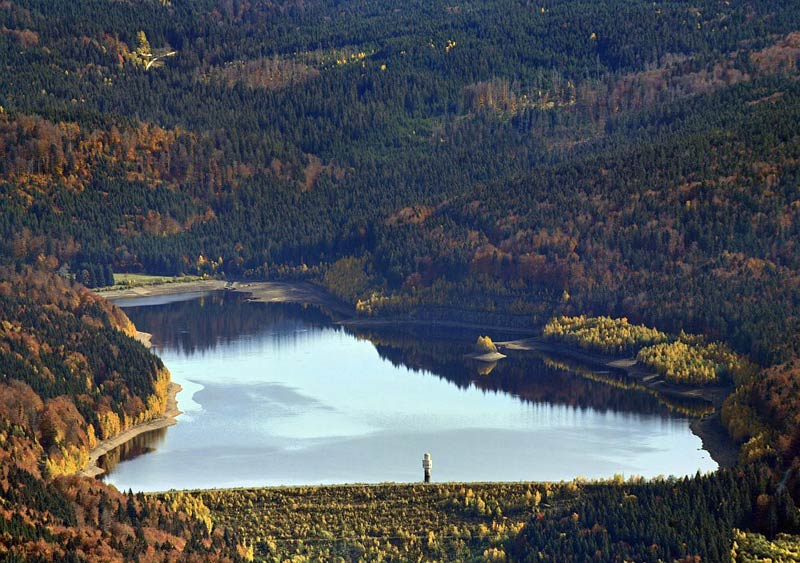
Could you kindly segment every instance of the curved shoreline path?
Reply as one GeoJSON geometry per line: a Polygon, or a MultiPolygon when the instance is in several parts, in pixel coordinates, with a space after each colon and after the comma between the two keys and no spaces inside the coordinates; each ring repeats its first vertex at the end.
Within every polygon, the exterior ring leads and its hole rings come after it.
{"type": "Polygon", "coordinates": [[[512,351],[516,350],[548,353],[573,359],[586,364],[621,370],[628,376],[639,382],[640,385],[657,393],[678,398],[701,399],[708,401],[715,409],[715,413],[710,416],[693,419],[690,424],[693,433],[701,439],[704,448],[721,467],[734,467],[739,461],[739,447],[730,437],[727,430],[722,423],[720,411],[725,400],[733,390],[730,386],[684,386],[668,383],[665,378],[643,367],[633,358],[616,358],[586,351],[563,344],[549,342],[539,336],[525,339],[497,343],[499,349],[512,351]]]}
{"type": "Polygon", "coordinates": [[[143,433],[171,426],[177,423],[176,417],[182,413],[177,406],[177,394],[182,388],[178,383],[170,383],[166,410],[162,416],[136,425],[110,438],[100,441],[94,449],[90,452],[88,462],[78,475],[88,477],[96,477],[106,472],[98,464],[99,458],[143,433]]]}

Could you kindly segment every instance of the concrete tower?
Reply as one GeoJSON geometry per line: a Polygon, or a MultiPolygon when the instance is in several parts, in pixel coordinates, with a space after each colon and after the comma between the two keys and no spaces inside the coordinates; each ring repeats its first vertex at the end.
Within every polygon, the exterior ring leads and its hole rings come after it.
{"type": "Polygon", "coordinates": [[[424,471],[424,483],[430,483],[431,479],[432,460],[430,453],[425,453],[422,462],[423,467],[424,471]]]}

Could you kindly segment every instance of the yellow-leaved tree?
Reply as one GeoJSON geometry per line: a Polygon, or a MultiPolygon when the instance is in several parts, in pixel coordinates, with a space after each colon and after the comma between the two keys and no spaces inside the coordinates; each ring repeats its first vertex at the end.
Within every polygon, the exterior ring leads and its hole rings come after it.
{"type": "Polygon", "coordinates": [[[497,352],[497,347],[489,336],[479,336],[476,341],[475,348],[479,353],[492,353],[497,352]]]}

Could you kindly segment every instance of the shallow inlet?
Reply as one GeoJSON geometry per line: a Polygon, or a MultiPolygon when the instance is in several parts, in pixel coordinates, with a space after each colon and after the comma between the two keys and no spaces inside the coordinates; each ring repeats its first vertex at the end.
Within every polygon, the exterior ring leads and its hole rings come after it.
{"type": "Polygon", "coordinates": [[[432,452],[434,481],[511,481],[609,477],[615,474],[652,476],[692,474],[717,468],[689,427],[689,421],[648,394],[620,389],[591,380],[531,354],[514,354],[489,371],[462,357],[469,348],[469,335],[452,340],[385,333],[356,334],[331,324],[317,310],[294,305],[247,303],[237,294],[216,293],[182,301],[175,297],[120,303],[139,329],[153,334],[154,347],[183,389],[177,398],[183,413],[177,425],[141,439],[107,457],[108,481],[119,488],[149,491],[191,488],[422,480],[422,453],[432,452]]]}

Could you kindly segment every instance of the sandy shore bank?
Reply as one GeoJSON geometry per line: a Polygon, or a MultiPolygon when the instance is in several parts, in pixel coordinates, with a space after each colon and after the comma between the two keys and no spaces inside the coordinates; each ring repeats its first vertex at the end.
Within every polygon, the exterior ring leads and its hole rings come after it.
{"type": "Polygon", "coordinates": [[[522,337],[529,337],[536,333],[533,329],[491,324],[486,324],[458,321],[403,318],[365,318],[359,317],[339,321],[335,324],[351,328],[370,329],[413,327],[419,326],[424,327],[435,327],[443,330],[450,329],[480,330],[486,333],[499,332],[510,335],[518,335],[522,337]]]}
{"type": "Polygon", "coordinates": [[[226,282],[222,280],[195,280],[197,281],[166,283],[127,287],[123,286],[118,288],[99,291],[95,292],[99,295],[110,300],[169,295],[221,290],[226,287],[226,282]]]}
{"type": "Polygon", "coordinates": [[[353,307],[337,299],[322,288],[312,284],[303,282],[292,283],[284,282],[227,282],[223,280],[198,280],[196,281],[167,283],[133,287],[124,287],[97,292],[99,295],[112,301],[124,299],[131,299],[197,293],[224,290],[240,292],[248,295],[251,301],[269,303],[294,303],[316,305],[348,318],[355,313],[353,307]]]}
{"type": "Polygon", "coordinates": [[[161,417],[136,425],[113,437],[102,441],[90,452],[87,464],[77,475],[89,477],[96,477],[105,471],[98,465],[98,461],[101,456],[146,432],[163,428],[176,424],[176,417],[183,413],[177,407],[177,393],[181,390],[181,386],[175,383],[170,383],[166,412],[161,417]]]}
{"type": "Polygon", "coordinates": [[[253,282],[249,283],[235,283],[230,286],[231,290],[248,294],[252,302],[275,303],[294,303],[316,305],[342,316],[350,317],[355,314],[354,308],[350,305],[337,299],[322,288],[313,284],[304,282],[291,283],[285,282],[253,282]]]}
{"type": "Polygon", "coordinates": [[[482,362],[486,362],[491,363],[496,362],[507,357],[507,356],[496,351],[495,352],[477,353],[464,354],[465,358],[482,362]]]}

